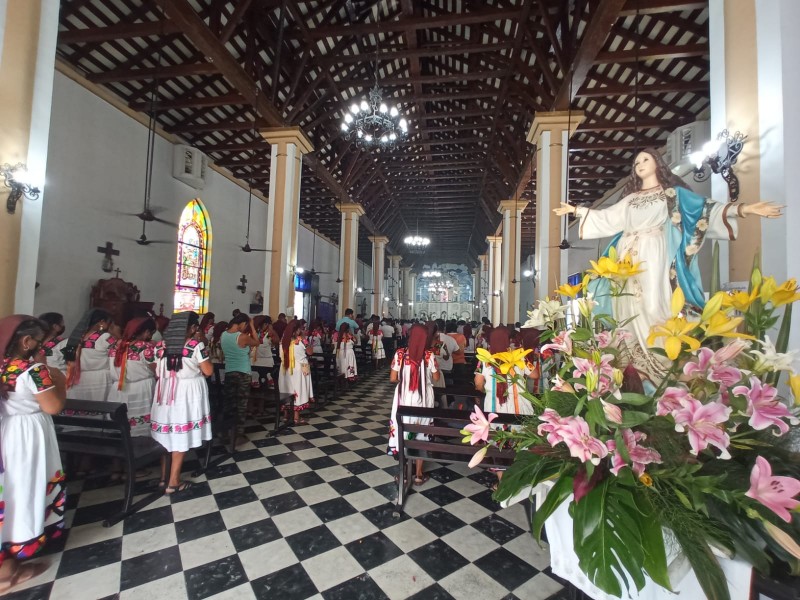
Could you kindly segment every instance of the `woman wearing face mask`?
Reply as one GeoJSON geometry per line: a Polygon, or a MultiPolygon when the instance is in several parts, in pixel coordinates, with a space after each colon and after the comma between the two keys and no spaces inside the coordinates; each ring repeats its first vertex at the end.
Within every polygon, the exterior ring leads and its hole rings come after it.
{"type": "Polygon", "coordinates": [[[108,359],[110,347],[117,341],[108,331],[111,321],[109,313],[101,309],[90,309],[83,316],[70,335],[64,353],[67,364],[67,385],[69,397],[82,400],[106,401],[111,388],[111,377],[108,359]]]}
{"type": "Polygon", "coordinates": [[[62,536],[65,504],[64,474],[51,415],[59,413],[64,407],[66,396],[65,376],[59,370],[46,366],[41,349],[49,329],[48,325],[31,316],[16,315],[0,319],[0,440],[0,481],[4,511],[0,542],[0,595],[40,574],[48,566],[18,562],[36,556],[47,540],[62,536]]]}
{"type": "Polygon", "coordinates": [[[697,259],[697,255],[706,238],[732,240],[736,238],[739,220],[750,216],[776,218],[781,215],[781,207],[770,202],[742,203],[719,203],[695,194],[680,178],[673,174],[657,150],[647,148],[636,156],[630,178],[623,191],[621,200],[608,208],[596,210],[562,203],[554,212],[558,215],[575,214],[580,218],[580,239],[596,239],[615,235],[609,246],[614,246],[620,259],[628,255],[634,263],[642,262],[642,271],[628,279],[624,295],[610,298],[607,279],[598,279],[589,287],[599,305],[595,310],[599,313],[612,314],[618,322],[627,322],[624,328],[632,335],[622,350],[643,376],[656,384],[660,382],[671,362],[666,363],[648,350],[647,338],[653,325],[664,322],[671,316],[671,299],[673,290],[680,286],[686,299],[686,309],[702,313],[705,302],[697,259]]]}

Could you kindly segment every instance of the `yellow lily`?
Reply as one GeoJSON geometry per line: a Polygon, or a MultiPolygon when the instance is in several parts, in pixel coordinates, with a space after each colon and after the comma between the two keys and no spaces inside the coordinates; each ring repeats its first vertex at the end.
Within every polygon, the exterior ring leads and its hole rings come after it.
{"type": "Polygon", "coordinates": [[[800,405],[800,374],[796,374],[792,373],[789,377],[789,381],[788,382],[792,392],[793,398],[794,396],[795,405],[800,405]]]}
{"type": "Polygon", "coordinates": [[[710,298],[703,310],[701,318],[702,321],[708,321],[712,316],[720,311],[725,299],[728,295],[720,291],[710,298]]]}
{"type": "Polygon", "coordinates": [[[555,293],[572,298],[574,298],[580,293],[584,286],[584,284],[580,283],[574,286],[567,283],[565,283],[555,290],[555,293]]]}
{"type": "Polygon", "coordinates": [[[800,300],[800,295],[797,291],[797,281],[793,278],[786,281],[779,286],[777,288],[773,294],[771,300],[774,307],[778,307],[787,304],[800,300]]]}
{"type": "Polygon", "coordinates": [[[745,291],[738,291],[728,294],[721,292],[723,294],[722,305],[727,308],[732,308],[740,312],[746,312],[750,306],[759,296],[761,290],[760,290],[759,286],[755,286],[750,294],[745,291]]]}
{"type": "Polygon", "coordinates": [[[716,336],[734,338],[755,339],[753,336],[737,332],[736,329],[744,319],[741,317],[736,317],[732,318],[722,312],[717,312],[706,322],[702,326],[705,331],[705,337],[712,337],[716,336]]]}
{"type": "Polygon", "coordinates": [[[476,348],[476,355],[479,361],[484,363],[493,364],[494,360],[491,353],[487,350],[483,348],[476,348]]]}
{"type": "Polygon", "coordinates": [[[676,287],[672,294],[671,303],[671,313],[673,317],[677,317],[683,311],[685,304],[685,296],[680,287],[676,287]]]}
{"type": "Polygon", "coordinates": [[[586,271],[599,277],[608,278],[619,280],[624,280],[643,271],[640,267],[642,263],[633,263],[629,255],[627,255],[618,261],[613,260],[610,256],[606,257],[602,257],[597,261],[590,261],[593,268],[586,271]]]}
{"type": "MultiPolygon", "coordinates": [[[[771,300],[773,295],[777,288],[777,284],[773,276],[768,276],[762,280],[760,291],[760,295],[761,301],[764,305],[771,300]]],[[[757,286],[753,286],[754,288],[757,286]]]]}
{"type": "Polygon", "coordinates": [[[688,321],[683,317],[674,317],[667,320],[666,323],[652,327],[646,343],[650,346],[655,346],[655,341],[660,338],[666,338],[664,342],[664,348],[670,360],[675,360],[679,355],[684,343],[693,351],[700,347],[700,341],[688,335],[688,333],[694,330],[699,322],[692,321],[688,321]]]}
{"type": "Polygon", "coordinates": [[[527,349],[521,348],[519,349],[511,350],[497,353],[492,356],[500,371],[504,375],[508,374],[512,369],[516,368],[523,372],[526,366],[524,359],[533,349],[527,349]]]}

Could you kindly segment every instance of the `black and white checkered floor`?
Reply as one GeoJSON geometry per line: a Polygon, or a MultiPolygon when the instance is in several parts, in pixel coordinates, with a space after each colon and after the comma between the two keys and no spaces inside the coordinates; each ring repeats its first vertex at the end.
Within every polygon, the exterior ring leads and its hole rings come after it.
{"type": "Polygon", "coordinates": [[[549,576],[549,554],[532,539],[522,505],[501,509],[491,499],[492,474],[460,468],[429,466],[432,479],[409,496],[402,520],[392,519],[392,502],[396,496],[396,461],[385,454],[388,416],[393,388],[382,373],[363,380],[340,398],[309,417],[309,424],[270,438],[270,420],[247,427],[250,442],[221,466],[196,479],[198,485],[180,497],[160,499],[118,525],[105,529],[100,522],[121,506],[122,485],[101,487],[90,482],[70,486],[67,536],[38,560],[51,564],[47,572],[6,596],[7,600],[119,598],[168,599],[229,599],[264,598],[286,600],[312,598],[337,599],[539,599],[567,597],[559,582],[549,576]]]}

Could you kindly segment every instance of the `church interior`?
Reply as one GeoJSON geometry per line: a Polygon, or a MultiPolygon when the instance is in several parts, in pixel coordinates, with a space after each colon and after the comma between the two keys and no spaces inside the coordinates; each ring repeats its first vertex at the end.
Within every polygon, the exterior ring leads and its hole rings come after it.
{"type": "MultiPolygon", "coordinates": [[[[0,531],[0,593],[10,600],[88,598],[468,599],[665,598],[671,595],[649,570],[647,592],[615,592],[558,553],[550,520],[545,543],[535,539],[530,518],[548,504],[540,487],[503,501],[503,444],[480,469],[466,465],[472,454],[435,454],[448,426],[445,412],[429,419],[396,415],[410,384],[403,369],[418,368],[436,399],[429,410],[466,410],[534,414],[481,404],[495,379],[479,379],[497,331],[507,331],[503,350],[526,347],[525,330],[553,325],[541,311],[570,284],[583,299],[609,248],[633,248],[627,258],[660,278],[622,285],[635,310],[669,313],[678,286],[686,297],[672,319],[704,315],[717,290],[730,296],[754,291],[754,265],[780,283],[798,277],[800,210],[789,194],[800,148],[789,143],[800,127],[797,110],[800,2],[784,0],[0,0],[0,202],[0,316],[60,314],[65,349],[77,338],[78,354],[64,353],[63,376],[30,378],[47,424],[33,445],[52,445],[63,485],[57,532],[49,540],[51,509],[35,519],[42,545],[26,556],[14,535],[23,496],[11,443],[21,378],[10,377],[14,344],[29,349],[20,329],[0,329],[0,425],[7,524],[0,531]],[[191,425],[203,439],[186,449],[137,432],[112,399],[74,391],[88,381],[87,340],[105,332],[125,344],[129,364],[135,339],[150,344],[146,422],[182,401],[180,389],[161,405],[162,384],[193,368],[207,411],[191,425]],[[638,193],[657,175],[659,222],[609,222],[638,193]],[[672,219],[681,253],[674,264],[650,249],[672,219]],[[177,322],[192,328],[196,346],[180,337],[184,365],[176,371],[170,355],[177,322]],[[690,204],[664,182],[686,187],[705,209],[691,221],[674,203],[690,204]],[[407,439],[432,443],[415,454],[393,430],[414,420],[407,439]],[[429,329],[425,353],[408,363],[423,325],[429,329]],[[49,413],[42,398],[64,386],[60,407],[49,413]],[[240,348],[246,368],[231,365],[240,348]],[[223,354],[226,332],[238,337],[223,354]]],[[[687,598],[797,598],[800,548],[791,538],[777,552],[793,569],[728,571],[729,595],[711,596],[701,576],[677,588],[687,598]]],[[[788,318],[761,327],[789,360],[800,347],[800,328],[788,318]]],[[[793,367],[767,379],[787,402],[785,421],[795,425],[793,367]]],[[[639,368],[644,395],[664,392],[664,343],[655,366],[639,368]]],[[[534,350],[534,398],[550,389],[543,337],[534,350]]],[[[108,382],[122,395],[127,375],[111,345],[108,382]]],[[[797,430],[793,448],[777,480],[800,472],[797,430]]],[[[655,320],[637,334],[613,298],[619,324],[645,340],[655,320]]],[[[579,329],[587,318],[567,308],[566,328],[579,329]]],[[[790,526],[800,532],[799,502],[789,499],[790,526]]],[[[748,320],[738,330],[758,336],[748,320]]]]}

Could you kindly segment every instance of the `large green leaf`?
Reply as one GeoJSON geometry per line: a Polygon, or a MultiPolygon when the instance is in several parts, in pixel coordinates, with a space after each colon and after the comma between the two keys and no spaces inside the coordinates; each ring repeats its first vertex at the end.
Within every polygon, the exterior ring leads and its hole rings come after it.
{"type": "Polygon", "coordinates": [[[630,589],[631,583],[640,591],[645,583],[644,572],[645,552],[643,548],[643,517],[634,502],[629,489],[619,485],[610,477],[600,483],[580,502],[572,504],[574,546],[581,569],[596,586],[605,592],[617,596],[623,595],[620,580],[624,581],[626,588],[630,589]]]}
{"type": "Polygon", "coordinates": [[[644,569],[653,581],[671,591],[671,585],[668,575],[667,561],[662,526],[660,521],[656,516],[656,511],[649,499],[641,489],[636,489],[631,492],[643,518],[641,522],[642,538],[642,545],[644,552],[644,569]]]}
{"type": "Polygon", "coordinates": [[[701,587],[708,600],[730,600],[730,594],[725,575],[712,551],[700,533],[696,533],[687,529],[675,528],[673,532],[683,552],[689,561],[701,587]]]}
{"type": "Polygon", "coordinates": [[[542,456],[529,451],[521,451],[516,454],[514,462],[505,472],[498,488],[493,496],[495,500],[500,501],[510,499],[527,486],[534,486],[558,473],[562,461],[558,461],[551,458],[542,456]]]}
{"type": "Polygon", "coordinates": [[[536,510],[531,521],[531,533],[537,540],[541,540],[541,531],[545,522],[562,503],[572,494],[574,477],[562,474],[548,493],[544,502],[541,507],[536,510]]]}

